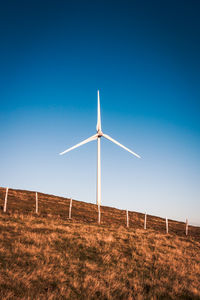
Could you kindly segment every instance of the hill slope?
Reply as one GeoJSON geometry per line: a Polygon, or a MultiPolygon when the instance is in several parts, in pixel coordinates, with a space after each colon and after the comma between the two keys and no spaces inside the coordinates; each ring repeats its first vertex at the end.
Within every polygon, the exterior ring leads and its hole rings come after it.
{"type": "MultiPolygon", "coordinates": [[[[97,226],[97,206],[73,200],[72,220],[68,220],[69,199],[62,198],[43,194],[39,194],[39,215],[34,215],[35,194],[31,192],[14,190],[9,190],[8,205],[8,213],[0,212],[0,299],[7,299],[200,299],[200,227],[189,227],[189,237],[184,235],[184,223],[170,221],[169,226],[171,234],[165,235],[164,219],[148,216],[148,230],[143,229],[143,215],[134,212],[130,212],[130,229],[125,228],[125,211],[106,207],[102,207],[102,224],[97,226]]],[[[4,205],[5,189],[0,188],[0,207],[4,205]]]]}

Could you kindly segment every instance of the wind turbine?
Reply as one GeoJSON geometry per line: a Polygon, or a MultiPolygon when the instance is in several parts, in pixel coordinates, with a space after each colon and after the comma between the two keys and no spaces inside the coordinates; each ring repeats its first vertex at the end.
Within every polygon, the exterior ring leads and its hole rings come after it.
{"type": "Polygon", "coordinates": [[[121,147],[129,152],[133,155],[137,157],[137,158],[141,158],[140,156],[131,150],[121,144],[112,138],[108,135],[103,133],[101,127],[101,121],[100,106],[100,102],[99,89],[97,92],[98,103],[97,114],[97,124],[96,128],[97,132],[96,134],[83,141],[68,149],[59,154],[62,155],[68,152],[85,144],[92,141],[97,140],[97,198],[96,203],[99,207],[101,204],[101,150],[100,143],[101,137],[103,137],[107,139],[121,147]]]}

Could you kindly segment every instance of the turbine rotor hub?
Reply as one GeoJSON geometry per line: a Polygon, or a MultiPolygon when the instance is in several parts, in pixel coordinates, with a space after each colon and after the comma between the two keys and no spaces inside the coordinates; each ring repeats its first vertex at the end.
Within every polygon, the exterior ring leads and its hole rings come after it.
{"type": "Polygon", "coordinates": [[[100,130],[98,130],[97,133],[98,137],[102,137],[103,136],[103,132],[100,130]]]}

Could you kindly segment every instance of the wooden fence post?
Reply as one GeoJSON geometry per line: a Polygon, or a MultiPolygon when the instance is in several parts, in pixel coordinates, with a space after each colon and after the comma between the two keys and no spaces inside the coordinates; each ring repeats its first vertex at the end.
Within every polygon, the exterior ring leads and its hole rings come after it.
{"type": "Polygon", "coordinates": [[[36,214],[38,214],[38,193],[36,191],[36,214]]]}
{"type": "Polygon", "coordinates": [[[71,215],[72,203],[72,197],[70,200],[69,213],[69,219],[71,219],[71,215]]]}
{"type": "Polygon", "coordinates": [[[129,217],[128,210],[126,210],[126,215],[127,223],[127,227],[129,227],[129,217]]]}
{"type": "Polygon", "coordinates": [[[100,205],[98,205],[98,224],[100,224],[101,220],[101,216],[100,205]]]}
{"type": "Polygon", "coordinates": [[[168,235],[168,220],[166,216],[166,232],[168,235]]]}
{"type": "Polygon", "coordinates": [[[7,204],[8,190],[8,186],[6,189],[6,192],[4,204],[3,212],[6,212],[7,208],[7,204]]]}
{"type": "Polygon", "coordinates": [[[144,228],[146,231],[146,226],[147,218],[147,214],[145,213],[144,224],[144,228]]]}
{"type": "Polygon", "coordinates": [[[188,234],[188,219],[186,219],[186,237],[188,234]]]}

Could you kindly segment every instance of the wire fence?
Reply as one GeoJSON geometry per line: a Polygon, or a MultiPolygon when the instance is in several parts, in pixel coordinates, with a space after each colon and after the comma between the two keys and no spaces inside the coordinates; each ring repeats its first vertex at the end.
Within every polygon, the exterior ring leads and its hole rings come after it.
{"type": "Polygon", "coordinates": [[[187,218],[185,223],[149,215],[145,213],[134,212],[126,210],[122,210],[110,207],[102,206],[98,206],[94,204],[74,200],[67,198],[35,192],[4,188],[0,188],[0,206],[3,213],[14,213],[12,212],[30,213],[46,217],[57,217],[65,219],[68,219],[73,222],[78,222],[98,224],[104,226],[122,226],[127,227],[128,230],[140,229],[149,230],[156,230],[156,231],[168,234],[175,234],[181,236],[188,236],[198,238],[200,241],[200,227],[190,226],[187,218]]]}

